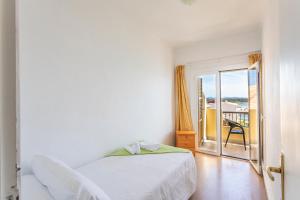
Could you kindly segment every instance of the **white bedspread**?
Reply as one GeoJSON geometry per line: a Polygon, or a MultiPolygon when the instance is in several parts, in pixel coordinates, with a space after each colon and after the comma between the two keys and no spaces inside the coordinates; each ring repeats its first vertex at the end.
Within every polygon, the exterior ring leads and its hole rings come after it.
{"type": "MultiPolygon", "coordinates": [[[[186,200],[194,193],[196,186],[196,167],[194,158],[191,153],[169,153],[167,154],[139,155],[133,156],[127,156],[109,157],[102,159],[96,161],[79,168],[77,170],[102,188],[108,196],[110,196],[111,200],[186,200]]],[[[21,196],[21,200],[53,200],[53,199],[45,187],[41,185],[34,175],[26,175],[22,177],[21,196]]]]}
{"type": "Polygon", "coordinates": [[[194,158],[191,153],[171,153],[167,154],[159,154],[145,155],[109,157],[93,162],[78,169],[78,171],[93,181],[103,189],[112,200],[186,200],[194,193],[196,186],[196,167],[194,158]]]}

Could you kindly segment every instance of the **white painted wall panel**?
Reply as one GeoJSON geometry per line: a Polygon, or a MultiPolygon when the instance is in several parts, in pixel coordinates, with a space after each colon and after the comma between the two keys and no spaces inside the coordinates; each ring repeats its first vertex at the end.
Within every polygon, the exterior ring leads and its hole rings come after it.
{"type": "Polygon", "coordinates": [[[30,172],[30,162],[33,155],[38,154],[48,154],[63,160],[72,166],[78,166],[102,156],[113,149],[141,139],[170,144],[174,144],[174,119],[173,74],[172,51],[160,41],[154,37],[129,16],[122,13],[122,7],[118,6],[117,1],[79,0],[74,1],[46,0],[20,1],[19,22],[20,36],[19,50],[20,106],[21,162],[24,173],[30,172]]]}
{"type": "Polygon", "coordinates": [[[280,91],[281,113],[281,133],[282,151],[285,157],[285,199],[290,200],[295,200],[299,199],[300,173],[300,145],[299,147],[300,139],[300,103],[300,47],[300,1],[296,0],[286,0],[282,1],[279,1],[280,31],[280,91]]]}
{"type": "MultiPolygon", "coordinates": [[[[300,164],[299,149],[299,143],[300,139],[299,134],[299,110],[300,112],[299,103],[299,77],[300,73],[299,68],[300,60],[299,62],[300,46],[299,38],[300,30],[299,26],[300,20],[299,10],[300,6],[300,1],[288,0],[282,1],[266,0],[266,14],[264,22],[263,47],[265,57],[266,81],[266,97],[265,101],[267,106],[265,107],[266,123],[266,165],[273,166],[279,166],[279,160],[280,152],[283,152],[285,159],[285,199],[294,200],[298,199],[299,193],[300,176],[299,171],[300,164]]],[[[274,200],[281,199],[280,186],[280,178],[277,174],[273,183],[266,175],[265,178],[266,186],[269,198],[274,200]]]]}
{"type": "MultiPolygon", "coordinates": [[[[278,0],[268,0],[264,19],[263,30],[263,58],[264,84],[264,141],[265,145],[264,162],[264,166],[279,166],[280,164],[281,139],[280,132],[281,123],[280,118],[280,76],[279,53],[279,33],[278,10],[278,0]]],[[[275,178],[275,182],[272,182],[269,178],[264,167],[264,178],[267,192],[269,199],[273,199],[275,200],[279,199],[281,195],[280,182],[280,177],[278,174],[274,174],[275,178]]]]}

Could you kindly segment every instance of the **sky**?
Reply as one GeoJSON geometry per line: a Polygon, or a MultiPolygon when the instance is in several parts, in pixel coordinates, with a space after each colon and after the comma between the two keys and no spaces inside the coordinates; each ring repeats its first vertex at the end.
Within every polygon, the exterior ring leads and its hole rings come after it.
{"type": "MultiPolygon", "coordinates": [[[[221,72],[221,92],[222,98],[227,97],[242,97],[247,98],[248,96],[248,71],[246,70],[239,70],[237,71],[221,72]]],[[[216,82],[215,78],[216,78],[215,74],[211,74],[213,75],[209,75],[201,76],[202,79],[203,89],[206,97],[215,97],[216,95],[216,82]]],[[[250,71],[250,83],[252,86],[255,82],[255,71],[250,71]]]]}

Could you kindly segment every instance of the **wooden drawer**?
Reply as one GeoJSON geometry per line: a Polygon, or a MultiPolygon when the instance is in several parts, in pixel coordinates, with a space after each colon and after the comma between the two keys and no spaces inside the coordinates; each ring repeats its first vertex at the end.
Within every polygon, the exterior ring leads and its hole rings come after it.
{"type": "Polygon", "coordinates": [[[177,131],[176,134],[176,146],[182,148],[191,150],[193,153],[194,155],[195,153],[195,146],[196,148],[195,139],[195,132],[191,131],[177,131]]]}
{"type": "Polygon", "coordinates": [[[176,137],[177,141],[190,141],[188,142],[193,141],[195,141],[195,135],[187,135],[181,134],[183,135],[177,135],[177,139],[176,137]]]}
{"type": "Polygon", "coordinates": [[[176,144],[178,147],[189,148],[195,148],[195,135],[177,135],[176,140],[176,144]]]}
{"type": "Polygon", "coordinates": [[[189,148],[194,148],[195,146],[195,145],[194,141],[182,141],[178,140],[176,144],[177,144],[178,147],[189,148]]]}

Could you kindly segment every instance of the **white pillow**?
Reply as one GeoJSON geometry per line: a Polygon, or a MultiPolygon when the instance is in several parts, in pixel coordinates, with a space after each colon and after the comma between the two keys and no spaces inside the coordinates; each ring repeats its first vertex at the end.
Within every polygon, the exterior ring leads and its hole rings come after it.
{"type": "Polygon", "coordinates": [[[143,142],[138,143],[140,144],[140,148],[145,149],[151,151],[155,151],[159,149],[160,149],[160,144],[155,143],[151,143],[142,141],[143,142]]]}
{"type": "Polygon", "coordinates": [[[55,159],[47,156],[38,155],[33,158],[32,164],[32,168],[33,172],[36,177],[43,185],[47,187],[50,194],[57,200],[111,200],[104,192],[101,188],[96,185],[88,179],[81,175],[77,172],[69,167],[61,161],[55,159]]]}

